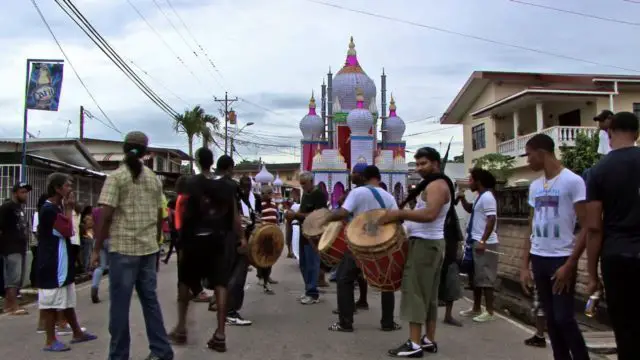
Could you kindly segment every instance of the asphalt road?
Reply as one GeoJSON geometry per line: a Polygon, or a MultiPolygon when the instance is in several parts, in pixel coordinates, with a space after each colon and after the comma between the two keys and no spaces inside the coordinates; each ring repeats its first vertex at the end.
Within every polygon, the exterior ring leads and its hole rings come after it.
{"type": "MultiPolygon", "coordinates": [[[[292,360],[299,359],[335,360],[344,359],[387,359],[387,350],[400,344],[408,338],[406,323],[400,331],[389,333],[379,331],[380,300],[379,293],[369,290],[369,311],[360,311],[355,317],[355,333],[336,333],[328,331],[328,326],[337,319],[331,312],[336,303],[334,285],[326,290],[319,304],[305,306],[298,303],[296,299],[302,292],[303,287],[296,261],[283,258],[274,266],[273,277],[281,283],[274,285],[275,295],[265,295],[257,284],[255,272],[249,272],[243,316],[254,321],[251,327],[232,327],[227,330],[228,353],[212,353],[205,346],[213,330],[215,314],[207,311],[207,304],[196,303],[191,307],[189,316],[190,334],[189,344],[184,347],[174,347],[176,359],[292,360]]],[[[103,304],[91,304],[88,285],[79,285],[77,313],[83,326],[100,337],[96,341],[74,346],[71,352],[59,354],[43,353],[41,349],[44,342],[43,335],[36,334],[36,306],[29,307],[30,315],[20,317],[0,316],[0,358],[13,360],[32,359],[106,359],[108,344],[108,307],[107,280],[103,280],[102,287],[103,304]]],[[[530,330],[508,319],[502,318],[490,323],[475,324],[469,319],[463,319],[464,328],[456,328],[439,324],[437,340],[441,348],[439,354],[425,354],[425,358],[452,359],[491,359],[544,360],[552,358],[550,349],[536,349],[523,346],[523,340],[530,336],[530,330]]],[[[174,262],[161,266],[158,291],[167,329],[174,325],[176,317],[176,266],[174,262]]],[[[134,294],[131,312],[132,359],[144,359],[148,352],[144,323],[140,307],[134,294]]],[[[464,299],[456,302],[456,312],[469,306],[464,299]]]]}

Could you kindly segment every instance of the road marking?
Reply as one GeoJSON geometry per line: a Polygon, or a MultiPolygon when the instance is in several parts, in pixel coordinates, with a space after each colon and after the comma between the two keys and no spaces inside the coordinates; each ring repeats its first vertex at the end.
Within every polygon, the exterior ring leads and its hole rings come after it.
{"type": "MultiPolygon", "coordinates": [[[[529,327],[519,322],[501,314],[496,311],[494,311],[494,315],[499,318],[518,328],[531,335],[534,335],[536,332],[529,327]]],[[[472,304],[473,304],[473,300],[465,296],[462,297],[468,302],[472,304]]],[[[483,310],[486,307],[482,306],[483,310]]]]}

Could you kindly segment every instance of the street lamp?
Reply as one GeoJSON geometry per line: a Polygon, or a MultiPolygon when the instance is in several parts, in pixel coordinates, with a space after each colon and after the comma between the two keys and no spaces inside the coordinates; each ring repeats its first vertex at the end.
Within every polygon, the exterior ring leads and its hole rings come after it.
{"type": "Polygon", "coordinates": [[[255,124],[254,122],[249,122],[247,123],[237,131],[234,133],[230,140],[230,156],[233,160],[234,147],[233,142],[234,138],[242,132],[246,127],[251,126],[255,124]]]}

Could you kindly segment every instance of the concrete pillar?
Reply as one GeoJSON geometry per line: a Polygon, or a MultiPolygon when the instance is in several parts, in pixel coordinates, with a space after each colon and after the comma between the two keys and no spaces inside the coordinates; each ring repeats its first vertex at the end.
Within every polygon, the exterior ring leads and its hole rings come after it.
{"type": "Polygon", "coordinates": [[[543,105],[541,102],[537,102],[539,103],[536,103],[536,130],[537,132],[541,132],[544,126],[544,118],[543,105]]]}
{"type": "Polygon", "coordinates": [[[516,138],[520,135],[518,133],[519,125],[519,113],[517,109],[513,114],[513,131],[514,139],[518,139],[516,138]]]}

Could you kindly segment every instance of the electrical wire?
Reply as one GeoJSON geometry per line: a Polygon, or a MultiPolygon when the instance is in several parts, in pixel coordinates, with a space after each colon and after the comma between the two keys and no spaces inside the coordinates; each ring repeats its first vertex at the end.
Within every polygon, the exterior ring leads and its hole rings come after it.
{"type": "Polygon", "coordinates": [[[60,42],[46,19],[43,14],[35,0],[31,0],[31,1],[41,20],[44,24],[61,52],[66,61],[69,65],[74,73],[76,77],[91,99],[105,119],[109,122],[110,126],[107,126],[117,132],[122,133],[108,116],[99,104],[94,96],[77,71],[75,67],[71,61],[69,57],[64,50],[60,42]]]}
{"type": "Polygon", "coordinates": [[[455,35],[483,42],[510,48],[522,50],[535,53],[593,65],[618,69],[621,70],[638,73],[640,70],[616,65],[603,63],[586,59],[576,57],[569,55],[560,54],[549,51],[529,47],[499,40],[495,40],[481,36],[469,34],[431,25],[420,23],[399,18],[347,7],[319,0],[305,0],[305,1],[328,7],[330,7],[345,11],[359,14],[404,24],[440,32],[452,35],[455,35]]]}
{"type": "Polygon", "coordinates": [[[70,0],[55,0],[56,3],[67,15],[116,66],[120,70],[158,107],[174,119],[179,114],[152,90],[126,63],[99,33],[70,0]]]}
{"type": "Polygon", "coordinates": [[[133,65],[137,69],[159,85],[165,90],[177,99],[181,101],[186,105],[191,107],[192,105],[174,92],[165,84],[160,80],[154,77],[145,70],[139,66],[130,59],[127,59],[125,56],[125,59],[133,65]]]}
{"type": "Polygon", "coordinates": [[[539,4],[518,0],[508,0],[511,2],[529,6],[534,7],[565,13],[575,15],[581,16],[594,19],[610,22],[622,24],[636,26],[640,26],[640,23],[622,20],[606,17],[595,15],[588,14],[575,11],[558,8],[546,5],[539,4]]]}
{"type": "Polygon", "coordinates": [[[109,124],[105,122],[101,119],[93,115],[89,110],[85,109],[83,109],[83,112],[85,116],[89,118],[97,121],[106,127],[115,131],[119,133],[119,134],[123,134],[122,133],[119,129],[115,128],[114,128],[109,124]]]}
{"type": "Polygon", "coordinates": [[[424,134],[436,132],[446,130],[457,128],[459,128],[458,124],[453,126],[445,127],[443,128],[426,131],[419,132],[406,135],[403,136],[406,137],[410,137],[420,135],[424,135],[424,134]]]}

